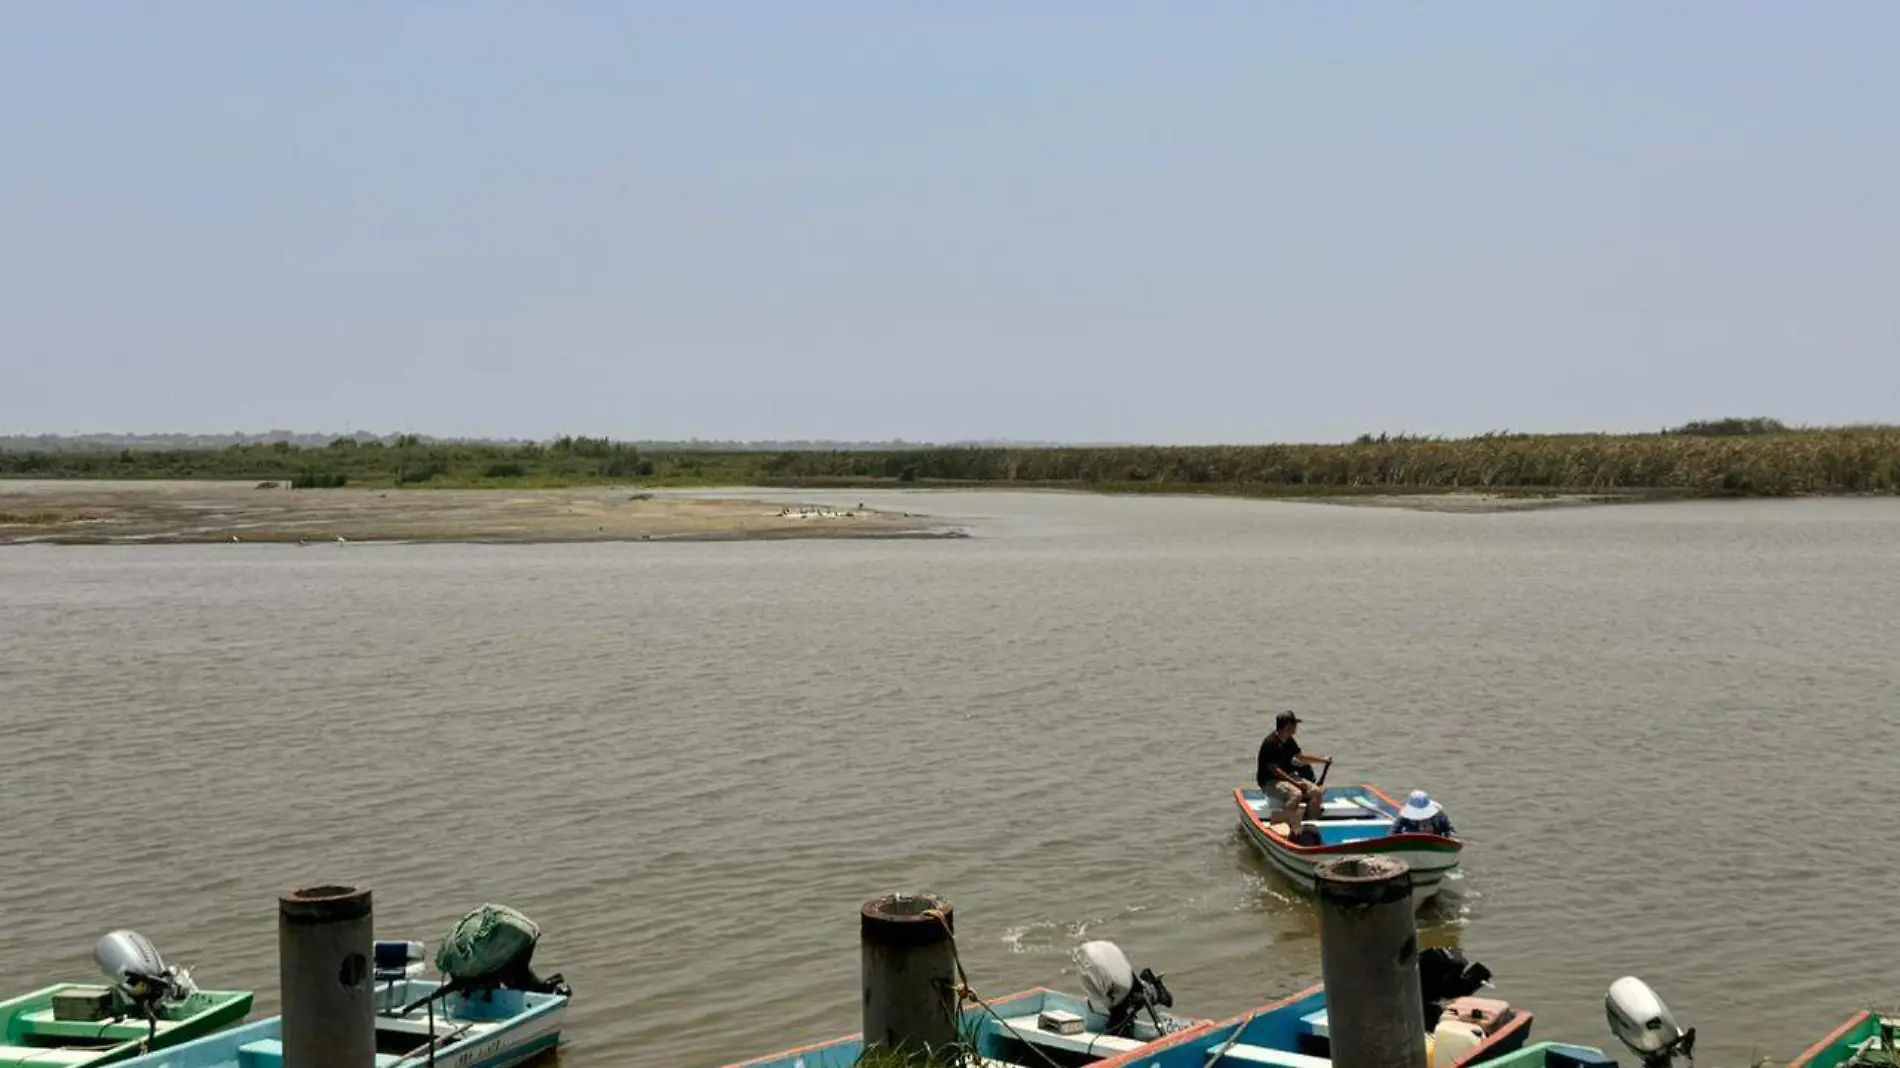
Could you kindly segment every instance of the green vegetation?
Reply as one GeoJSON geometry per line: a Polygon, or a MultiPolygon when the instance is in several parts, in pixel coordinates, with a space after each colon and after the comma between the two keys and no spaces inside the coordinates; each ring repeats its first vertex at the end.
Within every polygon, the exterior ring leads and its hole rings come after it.
{"type": "Polygon", "coordinates": [[[968,447],[766,452],[685,450],[645,453],[631,444],[586,437],[522,446],[423,442],[409,435],[388,446],[342,439],[325,448],[302,449],[285,443],[206,450],[0,451],[0,477],[31,478],[276,480],[304,489],[336,486],[549,487],[632,482],[663,486],[752,485],[788,486],[1001,485],[1141,492],[1295,495],[1481,490],[1502,493],[1609,492],[1672,495],[1774,495],[1900,492],[1900,427],[1790,428],[1770,418],[1699,421],[1648,435],[1538,435],[1495,433],[1462,440],[1367,434],[1349,444],[1154,447],[968,447]]]}

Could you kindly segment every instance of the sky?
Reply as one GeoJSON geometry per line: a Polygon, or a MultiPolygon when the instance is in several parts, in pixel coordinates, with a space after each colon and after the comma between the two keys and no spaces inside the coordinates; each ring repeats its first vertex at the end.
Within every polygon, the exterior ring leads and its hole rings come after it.
{"type": "Polygon", "coordinates": [[[0,4],[0,433],[365,430],[459,436],[1149,442],[1335,441],[1369,431],[1640,430],[1734,414],[1806,424],[1900,420],[1900,3],[1341,3],[862,3],[41,3],[0,4]]]}

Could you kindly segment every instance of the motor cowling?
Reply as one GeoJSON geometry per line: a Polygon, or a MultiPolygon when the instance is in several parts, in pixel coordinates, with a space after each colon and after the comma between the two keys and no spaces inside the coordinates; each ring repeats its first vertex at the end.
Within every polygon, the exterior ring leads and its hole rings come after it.
{"type": "Polygon", "coordinates": [[[1683,1030],[1659,995],[1638,977],[1624,976],[1611,985],[1605,997],[1606,1016],[1611,1030],[1621,1042],[1641,1057],[1645,1065],[1654,1068],[1670,1064],[1676,1055],[1692,1056],[1695,1033],[1693,1029],[1683,1030]]]}
{"type": "Polygon", "coordinates": [[[1074,953],[1090,1009],[1108,1017],[1107,1034],[1126,1035],[1141,1012],[1147,1011],[1158,1033],[1168,1033],[1173,1026],[1171,1019],[1165,1019],[1158,1009],[1173,1006],[1173,998],[1159,975],[1146,968],[1137,973],[1120,948],[1113,942],[1098,940],[1081,944],[1074,953]]]}
{"type": "Polygon", "coordinates": [[[122,929],[108,933],[95,946],[94,961],[119,993],[144,1012],[161,1003],[181,1001],[196,992],[188,972],[175,966],[167,965],[151,941],[135,931],[122,929]]]}

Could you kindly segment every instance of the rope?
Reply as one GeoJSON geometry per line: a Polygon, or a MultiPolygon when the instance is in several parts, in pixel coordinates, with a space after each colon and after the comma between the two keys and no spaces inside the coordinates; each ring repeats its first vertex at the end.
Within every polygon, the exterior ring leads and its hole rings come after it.
{"type": "MultiPolygon", "coordinates": [[[[960,1007],[963,1002],[973,1002],[981,1007],[1008,1034],[1017,1034],[1005,1019],[968,983],[967,975],[961,961],[955,935],[942,908],[933,907],[922,914],[934,918],[942,925],[949,940],[952,958],[957,977],[955,993],[960,1007]]],[[[1024,1046],[1033,1052],[1050,1068],[1065,1068],[1032,1042],[1023,1042],[1024,1046]]]]}
{"type": "Polygon", "coordinates": [[[1235,1028],[1228,1038],[1210,1051],[1209,1056],[1203,1064],[1203,1068],[1211,1068],[1221,1060],[1229,1049],[1236,1043],[1261,1010],[1257,1006],[1239,1026],[1235,1028]]]}

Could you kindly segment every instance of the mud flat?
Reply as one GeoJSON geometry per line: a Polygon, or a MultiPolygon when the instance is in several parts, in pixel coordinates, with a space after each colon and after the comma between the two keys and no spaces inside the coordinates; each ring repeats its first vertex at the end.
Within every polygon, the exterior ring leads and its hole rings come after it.
{"type": "Polygon", "coordinates": [[[0,483],[0,545],[255,542],[478,542],[507,543],[814,538],[959,537],[961,532],[925,517],[857,509],[846,510],[648,493],[625,487],[535,490],[330,489],[292,490],[278,483],[263,489],[252,483],[38,481],[0,483]]]}
{"type": "Polygon", "coordinates": [[[1649,498],[1627,494],[1554,493],[1544,494],[1462,492],[1424,493],[1315,496],[1298,498],[1305,501],[1349,506],[1395,508],[1421,511],[1478,514],[1527,511],[1633,502],[1649,498]]]}

